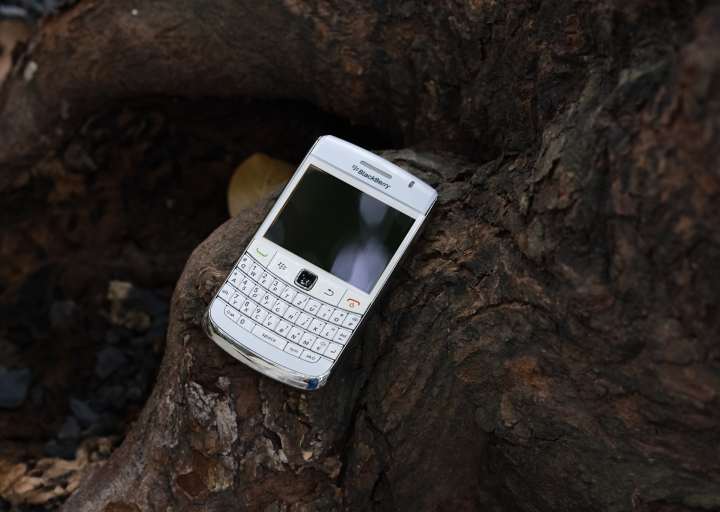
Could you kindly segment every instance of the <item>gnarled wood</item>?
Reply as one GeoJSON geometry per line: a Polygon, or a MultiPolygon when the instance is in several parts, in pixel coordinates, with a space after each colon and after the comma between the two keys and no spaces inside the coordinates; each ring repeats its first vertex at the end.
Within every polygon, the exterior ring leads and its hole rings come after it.
{"type": "Polygon", "coordinates": [[[3,90],[0,120],[0,160],[8,171],[59,143],[80,118],[111,98],[158,93],[165,94],[302,98],[360,121],[369,120],[411,146],[448,151],[442,157],[405,150],[383,154],[439,188],[442,205],[380,308],[325,390],[303,394],[260,377],[216,348],[201,332],[198,322],[207,302],[278,193],[226,223],[193,253],[174,294],[166,355],[154,394],[121,449],[65,504],[65,510],[372,510],[700,510],[720,507],[720,479],[718,475],[720,287],[720,143],[720,9],[715,2],[679,5],[673,2],[465,2],[368,4],[321,2],[238,4],[225,1],[132,3],[86,0],[45,24],[36,44],[3,90]],[[67,76],[52,75],[60,55],[69,55],[67,76]],[[31,59],[39,66],[29,82],[21,76],[31,59]]]}

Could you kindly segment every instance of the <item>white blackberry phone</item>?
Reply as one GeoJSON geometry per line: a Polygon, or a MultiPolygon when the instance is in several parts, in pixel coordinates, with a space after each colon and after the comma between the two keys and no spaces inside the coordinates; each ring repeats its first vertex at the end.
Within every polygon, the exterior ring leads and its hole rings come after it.
{"type": "Polygon", "coordinates": [[[339,358],[353,339],[413,240],[420,232],[437,198],[436,191],[404,170],[376,155],[333,136],[324,136],[318,140],[304,159],[211,303],[203,319],[203,327],[208,336],[232,356],[269,377],[298,388],[312,390],[323,386],[339,358]]]}

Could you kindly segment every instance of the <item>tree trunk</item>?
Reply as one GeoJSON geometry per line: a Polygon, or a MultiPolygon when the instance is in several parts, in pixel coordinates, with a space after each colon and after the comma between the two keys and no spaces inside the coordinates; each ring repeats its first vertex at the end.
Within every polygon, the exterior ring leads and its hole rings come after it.
{"type": "Polygon", "coordinates": [[[138,2],[85,0],[47,21],[3,88],[0,100],[0,161],[4,183],[47,152],[61,147],[83,119],[112,100],[150,95],[301,98],[362,123],[372,123],[398,144],[415,148],[382,153],[439,189],[441,205],[360,339],[351,347],[324,390],[302,393],[260,376],[218,349],[198,327],[205,306],[278,196],[278,190],[219,228],[192,255],[174,292],[166,352],[154,393],[121,448],[64,504],[67,511],[197,510],[533,510],[664,511],[720,509],[720,14],[718,2],[514,2],[474,1],[365,3],[353,2],[138,2]]]}

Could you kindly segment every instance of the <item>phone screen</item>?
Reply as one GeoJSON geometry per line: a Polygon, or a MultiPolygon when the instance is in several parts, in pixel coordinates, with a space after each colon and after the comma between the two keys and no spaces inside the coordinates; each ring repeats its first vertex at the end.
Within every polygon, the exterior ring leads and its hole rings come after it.
{"type": "Polygon", "coordinates": [[[310,166],[287,201],[279,215],[264,235],[267,239],[363,291],[369,294],[414,223],[415,219],[314,166],[310,166]]]}

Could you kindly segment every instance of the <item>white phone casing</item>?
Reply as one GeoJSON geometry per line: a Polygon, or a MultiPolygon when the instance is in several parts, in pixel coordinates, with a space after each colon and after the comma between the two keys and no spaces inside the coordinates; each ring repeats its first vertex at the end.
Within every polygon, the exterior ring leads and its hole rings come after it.
{"type": "Polygon", "coordinates": [[[333,136],[325,136],[318,139],[297,170],[210,304],[203,318],[203,327],[208,336],[232,356],[260,372],[282,382],[301,389],[318,389],[325,385],[332,370],[355,337],[384,292],[391,276],[412,243],[420,234],[437,199],[437,191],[397,166],[374,154],[333,136]],[[363,291],[299,257],[263,236],[280,213],[302,178],[312,166],[335,177],[414,219],[412,226],[370,292],[363,291]],[[304,269],[318,278],[310,290],[303,289],[295,280],[304,269]]]}

